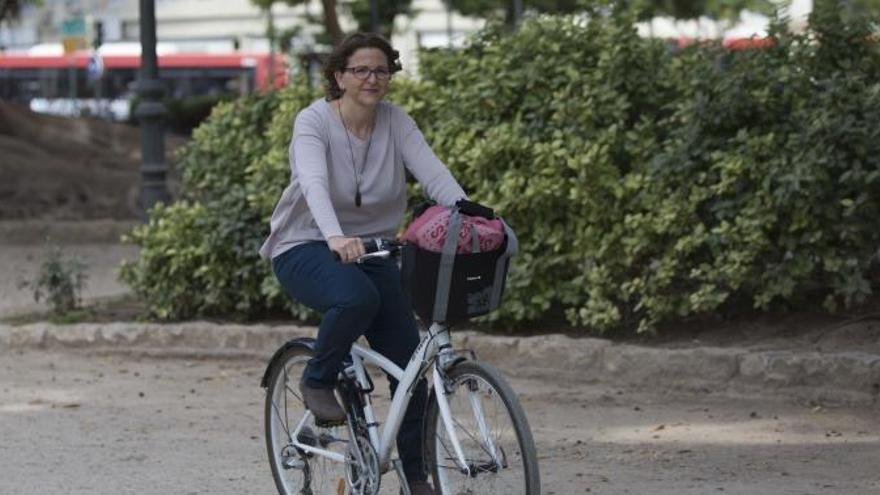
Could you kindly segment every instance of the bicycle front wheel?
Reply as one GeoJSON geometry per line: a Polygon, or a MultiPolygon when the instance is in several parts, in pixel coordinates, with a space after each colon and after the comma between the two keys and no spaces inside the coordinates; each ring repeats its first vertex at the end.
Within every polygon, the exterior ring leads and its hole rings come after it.
{"type": "Polygon", "coordinates": [[[287,349],[271,370],[269,375],[265,408],[265,432],[270,465],[278,492],[283,495],[303,494],[326,495],[348,493],[345,480],[345,464],[322,455],[307,452],[293,445],[294,435],[299,443],[345,455],[347,443],[346,427],[323,428],[316,425],[312,414],[307,412],[299,391],[298,384],[306,364],[313,354],[309,347],[297,345],[287,349]]]}
{"type": "Polygon", "coordinates": [[[513,494],[536,495],[540,493],[539,471],[535,446],[525,414],[512,389],[498,372],[486,363],[467,361],[453,366],[447,373],[447,399],[449,403],[455,439],[459,442],[466,466],[462,466],[451,436],[444,423],[436,400],[431,400],[425,419],[426,458],[437,492],[443,495],[474,494],[513,494]]]}

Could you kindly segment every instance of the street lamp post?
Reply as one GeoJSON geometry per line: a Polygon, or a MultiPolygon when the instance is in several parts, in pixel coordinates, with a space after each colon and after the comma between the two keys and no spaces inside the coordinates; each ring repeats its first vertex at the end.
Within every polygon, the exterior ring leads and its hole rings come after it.
{"type": "Polygon", "coordinates": [[[514,29],[518,28],[521,21],[522,16],[523,12],[523,0],[513,0],[513,23],[514,29]]]}
{"type": "Polygon", "coordinates": [[[375,33],[379,33],[379,18],[378,11],[379,9],[378,0],[370,0],[369,4],[370,8],[370,28],[371,32],[375,33]]]}
{"type": "Polygon", "coordinates": [[[140,17],[141,65],[137,89],[140,98],[135,115],[139,119],[141,130],[141,146],[142,152],[140,202],[144,212],[159,202],[167,203],[169,196],[166,184],[166,168],[163,129],[163,120],[167,112],[162,102],[164,90],[158,76],[158,68],[156,52],[156,29],[154,0],[140,0],[140,17]]]}
{"type": "Polygon", "coordinates": [[[446,12],[446,23],[447,45],[447,49],[452,52],[453,46],[453,30],[452,13],[452,9],[451,0],[444,0],[444,4],[446,12]]]}

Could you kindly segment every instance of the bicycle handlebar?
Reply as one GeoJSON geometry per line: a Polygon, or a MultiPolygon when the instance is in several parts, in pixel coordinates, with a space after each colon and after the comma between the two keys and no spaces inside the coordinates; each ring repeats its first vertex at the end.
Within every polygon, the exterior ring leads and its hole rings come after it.
{"type": "MultiPolygon", "coordinates": [[[[386,258],[398,252],[404,243],[393,239],[375,238],[362,238],[361,240],[365,249],[365,253],[353,261],[356,263],[360,263],[368,259],[375,258],[386,258]]],[[[340,261],[339,255],[334,250],[333,255],[336,260],[340,261]]]]}

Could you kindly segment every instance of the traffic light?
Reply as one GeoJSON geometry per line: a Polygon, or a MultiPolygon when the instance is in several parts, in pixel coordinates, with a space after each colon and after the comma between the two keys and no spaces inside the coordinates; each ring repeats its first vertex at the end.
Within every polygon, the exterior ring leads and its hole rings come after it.
{"type": "Polygon", "coordinates": [[[96,51],[103,43],[104,35],[103,22],[99,20],[95,20],[93,26],[94,29],[93,46],[96,51]]]}

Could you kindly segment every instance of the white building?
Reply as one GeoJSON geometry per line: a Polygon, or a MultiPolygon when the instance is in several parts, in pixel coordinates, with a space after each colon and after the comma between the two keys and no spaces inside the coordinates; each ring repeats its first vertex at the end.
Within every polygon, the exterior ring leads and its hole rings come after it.
{"type": "MultiPolygon", "coordinates": [[[[270,48],[266,36],[269,18],[268,13],[254,6],[250,0],[156,0],[157,36],[160,45],[176,52],[197,52],[220,53],[237,49],[247,52],[265,52],[270,48]]],[[[83,17],[90,31],[94,21],[102,21],[106,49],[113,51],[115,46],[129,47],[139,43],[139,19],[138,0],[44,0],[41,7],[25,7],[20,20],[0,26],[0,45],[8,52],[50,52],[59,50],[63,35],[61,25],[65,19],[83,17]]],[[[467,34],[482,27],[483,21],[458,15],[448,16],[441,0],[413,0],[413,10],[418,13],[412,17],[398,16],[392,42],[401,52],[402,60],[408,71],[416,67],[416,53],[420,46],[446,46],[451,33],[453,44],[460,45],[467,34]]],[[[291,39],[293,50],[297,52],[313,48],[314,36],[323,27],[306,22],[307,17],[320,17],[322,8],[320,0],[312,0],[304,5],[291,7],[280,3],[274,6],[271,13],[276,32],[280,33],[299,27],[299,34],[291,39]]],[[[340,15],[343,30],[352,30],[354,21],[340,15]]]]}

